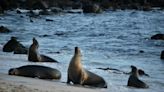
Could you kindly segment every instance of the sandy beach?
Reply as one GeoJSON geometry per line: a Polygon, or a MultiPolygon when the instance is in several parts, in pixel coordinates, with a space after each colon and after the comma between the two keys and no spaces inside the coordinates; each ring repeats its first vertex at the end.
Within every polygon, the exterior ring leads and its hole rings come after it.
{"type": "Polygon", "coordinates": [[[78,87],[70,85],[68,85],[64,83],[60,83],[59,81],[55,81],[45,80],[29,78],[16,76],[11,76],[6,74],[0,73],[0,92],[103,92],[106,90],[104,89],[90,88],[78,87]]]}

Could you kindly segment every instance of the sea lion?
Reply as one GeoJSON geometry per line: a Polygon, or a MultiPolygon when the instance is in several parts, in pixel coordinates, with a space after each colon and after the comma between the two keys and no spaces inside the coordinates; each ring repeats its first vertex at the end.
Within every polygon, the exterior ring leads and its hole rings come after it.
{"type": "Polygon", "coordinates": [[[138,88],[148,88],[148,85],[142,81],[141,80],[140,81],[138,77],[139,73],[138,75],[138,70],[135,66],[131,66],[132,70],[132,72],[128,80],[128,82],[127,86],[130,86],[138,88]]]}
{"type": "Polygon", "coordinates": [[[74,55],[71,60],[68,68],[68,74],[67,78],[68,77],[67,81],[68,85],[71,81],[72,82],[75,84],[86,85],[90,86],[103,88],[107,88],[107,85],[104,79],[98,75],[95,74],[87,70],[82,67],[81,58],[81,53],[79,48],[77,47],[75,47],[75,51],[74,55]]]}
{"type": "Polygon", "coordinates": [[[28,55],[28,59],[29,61],[38,62],[54,62],[58,63],[58,61],[53,59],[49,57],[44,55],[40,55],[38,49],[39,45],[38,41],[34,38],[33,37],[33,42],[29,49],[28,55]]]}
{"type": "Polygon", "coordinates": [[[14,75],[28,77],[36,78],[43,79],[60,79],[61,77],[61,72],[59,70],[52,68],[44,66],[36,65],[25,65],[27,66],[23,66],[16,68],[11,68],[8,72],[9,75],[14,75]]]}
{"type": "Polygon", "coordinates": [[[3,52],[10,52],[14,51],[14,54],[27,54],[27,52],[28,52],[26,47],[24,47],[19,41],[18,42],[16,37],[11,37],[9,41],[3,46],[3,52]]]}

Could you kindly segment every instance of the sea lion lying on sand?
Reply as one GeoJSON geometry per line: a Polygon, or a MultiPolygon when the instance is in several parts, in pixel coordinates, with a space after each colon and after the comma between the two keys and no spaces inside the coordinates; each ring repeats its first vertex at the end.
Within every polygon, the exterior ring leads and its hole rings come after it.
{"type": "Polygon", "coordinates": [[[104,79],[98,75],[95,74],[87,70],[82,67],[81,58],[81,53],[79,48],[77,47],[75,47],[75,51],[74,55],[71,60],[69,65],[68,72],[68,76],[67,83],[73,82],[75,84],[86,85],[90,86],[103,88],[107,88],[107,85],[104,79]]]}
{"type": "Polygon", "coordinates": [[[59,70],[44,66],[34,65],[25,65],[27,66],[23,66],[16,68],[11,68],[8,72],[9,75],[14,75],[28,77],[36,78],[43,79],[60,79],[61,77],[61,72],[59,70]]]}

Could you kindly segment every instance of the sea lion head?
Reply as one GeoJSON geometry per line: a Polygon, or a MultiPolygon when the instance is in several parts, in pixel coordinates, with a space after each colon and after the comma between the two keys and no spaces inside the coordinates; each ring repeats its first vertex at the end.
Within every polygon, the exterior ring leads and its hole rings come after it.
{"type": "Polygon", "coordinates": [[[33,44],[38,44],[38,42],[34,36],[33,39],[33,44]]]}
{"type": "Polygon", "coordinates": [[[131,65],[132,71],[131,70],[132,74],[133,75],[137,77],[138,77],[138,70],[135,66],[131,65]]]}
{"type": "Polygon", "coordinates": [[[81,52],[79,47],[75,47],[75,55],[81,56],[81,52]]]}
{"type": "Polygon", "coordinates": [[[18,75],[18,69],[14,68],[11,68],[8,73],[10,75],[18,75]]]}
{"type": "Polygon", "coordinates": [[[16,40],[18,38],[13,36],[9,39],[14,40],[16,40]]]}

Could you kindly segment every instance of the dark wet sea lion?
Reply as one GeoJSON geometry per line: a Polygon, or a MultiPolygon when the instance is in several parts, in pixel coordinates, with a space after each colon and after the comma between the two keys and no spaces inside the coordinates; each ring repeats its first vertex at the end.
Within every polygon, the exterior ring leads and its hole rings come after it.
{"type": "Polygon", "coordinates": [[[8,73],[10,75],[14,75],[28,77],[36,78],[43,79],[60,79],[61,77],[61,72],[59,70],[52,68],[44,66],[34,65],[25,65],[27,66],[23,66],[16,68],[11,68],[8,73]]]}
{"type": "Polygon", "coordinates": [[[33,42],[29,49],[28,55],[28,59],[29,61],[38,62],[59,62],[49,57],[44,55],[40,55],[38,49],[39,45],[38,41],[34,38],[33,37],[33,42]]]}
{"type": "Polygon", "coordinates": [[[128,82],[127,86],[130,86],[138,88],[148,88],[148,85],[142,81],[140,79],[139,81],[138,75],[138,71],[136,67],[135,66],[131,66],[132,70],[132,72],[128,80],[128,82]]]}
{"type": "Polygon", "coordinates": [[[75,84],[86,85],[90,86],[103,88],[107,88],[107,85],[104,79],[98,75],[95,74],[83,68],[81,62],[81,53],[79,48],[77,47],[75,47],[75,51],[74,55],[71,60],[69,66],[68,70],[68,74],[67,78],[68,76],[67,83],[73,82],[71,83],[75,84]]]}
{"type": "Polygon", "coordinates": [[[16,37],[11,37],[11,39],[4,45],[3,50],[5,52],[13,52],[14,50],[14,54],[27,54],[27,48],[22,45],[19,41],[18,42],[16,37]]]}

